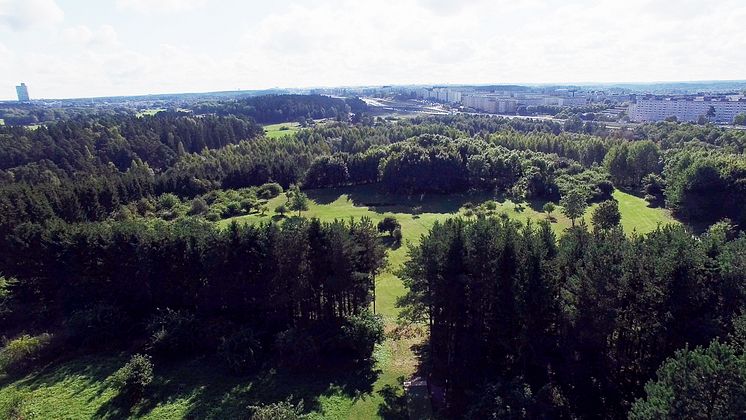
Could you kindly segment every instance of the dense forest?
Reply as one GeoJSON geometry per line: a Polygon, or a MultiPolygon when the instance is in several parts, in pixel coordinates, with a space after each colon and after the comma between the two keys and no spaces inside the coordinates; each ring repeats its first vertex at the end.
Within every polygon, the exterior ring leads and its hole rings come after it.
{"type": "MultiPolygon", "coordinates": [[[[557,241],[547,223],[522,225],[507,219],[481,219],[469,221],[456,218],[435,226],[411,252],[401,275],[410,292],[401,300],[405,318],[430,325],[430,366],[434,380],[445,389],[445,410],[450,413],[466,413],[468,418],[618,418],[631,409],[634,418],[699,418],[697,393],[717,379],[708,360],[694,360],[690,366],[673,367],[645,392],[644,384],[654,376],[658,367],[678,350],[713,344],[743,360],[743,310],[746,299],[746,236],[736,236],[731,225],[719,223],[698,239],[681,228],[666,227],[644,236],[626,237],[618,227],[589,232],[585,225],[573,228],[557,241]],[[676,382],[694,368],[705,371],[678,390],[676,382]]],[[[743,413],[743,405],[713,406],[712,418],[734,418],[743,413]]],[[[743,369],[730,372],[741,384],[713,398],[744,398],[743,369]]]]}
{"type": "MultiPolygon", "coordinates": [[[[151,356],[157,361],[211,355],[239,374],[262,369],[310,370],[372,363],[374,346],[384,339],[383,319],[372,313],[375,278],[386,266],[387,247],[400,225],[394,220],[377,227],[369,218],[324,222],[302,216],[308,206],[306,190],[371,185],[392,196],[444,196],[477,192],[516,203],[544,202],[548,217],[557,202],[573,225],[559,237],[548,222],[522,222],[481,212],[435,224],[409,251],[399,275],[408,290],[399,302],[401,325],[427,325],[421,369],[440,392],[439,407],[446,418],[742,418],[746,413],[746,318],[746,167],[744,131],[669,122],[612,130],[590,121],[557,122],[467,115],[423,116],[399,120],[370,117],[362,100],[300,95],[271,95],[192,104],[192,108],[138,116],[130,112],[61,114],[39,127],[25,127],[8,120],[0,129],[0,335],[4,337],[0,360],[9,374],[20,374],[68,352],[131,351],[148,354],[132,360],[129,370],[146,369],[151,356]],[[646,235],[621,231],[615,188],[646,199],[651,207],[668,208],[685,224],[661,227],[646,235]],[[293,135],[269,139],[260,124],[301,121],[307,126],[293,135]],[[274,211],[278,217],[259,224],[217,223],[224,219],[274,211]],[[592,228],[583,221],[583,213],[593,203],[592,228]],[[12,364],[1,358],[16,347],[20,355],[12,364]],[[277,209],[267,209],[270,199],[287,198],[277,209]]],[[[140,387],[126,386],[137,398],[140,387]]]]}

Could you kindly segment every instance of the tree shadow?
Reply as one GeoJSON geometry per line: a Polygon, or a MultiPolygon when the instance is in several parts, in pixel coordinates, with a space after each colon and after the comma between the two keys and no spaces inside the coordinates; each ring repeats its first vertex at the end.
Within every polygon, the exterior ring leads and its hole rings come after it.
{"type": "Polygon", "coordinates": [[[362,398],[372,393],[374,384],[381,372],[375,368],[372,360],[346,364],[312,371],[294,372],[279,370],[273,366],[267,366],[254,375],[238,376],[228,371],[217,360],[203,358],[156,370],[156,378],[146,396],[142,401],[134,405],[121,397],[114,397],[97,411],[95,418],[114,419],[132,416],[137,417],[145,416],[158,407],[181,400],[187,400],[188,408],[184,418],[206,419],[245,418],[251,405],[261,405],[290,399],[294,403],[302,401],[305,410],[317,411],[321,408],[319,398],[323,396],[340,395],[354,399],[362,398]]]}
{"type": "Polygon", "coordinates": [[[337,200],[345,194],[354,206],[365,207],[376,213],[402,213],[416,215],[422,213],[457,213],[466,202],[481,202],[493,197],[491,193],[482,191],[475,191],[445,194],[429,193],[406,194],[389,192],[380,184],[365,185],[331,188],[311,190],[305,192],[317,204],[329,204],[337,200]]]}
{"type": "Polygon", "coordinates": [[[377,410],[378,415],[385,420],[409,420],[409,415],[407,407],[406,394],[401,391],[403,385],[404,377],[398,378],[399,384],[398,388],[389,384],[385,385],[378,393],[384,400],[377,410]]]}
{"type": "Polygon", "coordinates": [[[392,250],[396,250],[400,248],[402,244],[402,240],[397,240],[393,237],[389,235],[384,235],[386,236],[381,236],[380,239],[381,243],[387,248],[392,250]]]}

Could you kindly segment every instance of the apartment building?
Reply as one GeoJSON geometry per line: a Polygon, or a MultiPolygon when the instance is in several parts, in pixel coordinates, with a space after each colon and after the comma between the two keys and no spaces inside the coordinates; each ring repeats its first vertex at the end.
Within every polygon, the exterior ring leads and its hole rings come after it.
{"type": "Polygon", "coordinates": [[[711,121],[723,123],[732,123],[736,115],[746,112],[746,98],[740,95],[729,95],[725,96],[708,97],[702,96],[696,97],[692,96],[676,97],[647,96],[637,99],[630,104],[628,111],[628,115],[631,121],[641,122],[662,121],[669,117],[675,117],[680,121],[697,121],[701,115],[707,116],[714,112],[714,116],[709,116],[711,121]]]}

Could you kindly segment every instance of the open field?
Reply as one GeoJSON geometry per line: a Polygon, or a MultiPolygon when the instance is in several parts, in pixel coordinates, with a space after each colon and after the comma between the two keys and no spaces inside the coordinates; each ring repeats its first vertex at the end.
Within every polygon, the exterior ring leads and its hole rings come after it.
{"type": "MultiPolygon", "coordinates": [[[[416,358],[411,349],[423,337],[397,338],[390,336],[375,352],[376,363],[371,370],[363,372],[331,372],[312,375],[286,375],[271,371],[247,377],[231,376],[213,360],[201,360],[156,366],[155,396],[134,409],[133,414],[143,418],[158,419],[201,418],[233,418],[246,416],[247,405],[293,397],[303,398],[306,408],[314,411],[312,419],[365,419],[378,417],[385,400],[377,392],[387,385],[398,386],[398,377],[411,375],[416,367],[416,358]]],[[[376,222],[387,216],[395,216],[402,225],[403,245],[388,251],[388,266],[376,281],[376,310],[385,317],[387,333],[394,329],[398,310],[395,306],[396,299],[406,293],[403,284],[394,274],[406,259],[408,244],[416,244],[434,223],[465,212],[462,207],[467,202],[478,204],[492,198],[486,193],[411,196],[384,194],[371,185],[307,191],[312,201],[303,215],[326,220],[368,217],[376,222]]],[[[24,399],[24,412],[28,419],[65,418],[119,418],[128,414],[120,412],[115,403],[115,392],[108,377],[126,360],[123,355],[82,358],[45,369],[42,373],[13,381],[0,379],[0,411],[15,393],[24,399]]],[[[676,223],[665,210],[649,208],[643,199],[615,190],[614,197],[619,201],[624,231],[650,232],[660,223],[676,223]]],[[[518,207],[509,201],[498,199],[495,214],[505,213],[514,218],[539,220],[547,217],[540,210],[544,202],[539,201],[518,207]]],[[[253,214],[220,221],[219,225],[228,226],[231,222],[255,223],[281,219],[273,210],[286,200],[282,194],[267,203],[269,210],[264,216],[253,214]]],[[[571,224],[557,208],[552,225],[558,235],[571,224]]],[[[585,218],[590,221],[590,208],[585,218]]]]}
{"type": "Polygon", "coordinates": [[[156,114],[159,112],[167,110],[164,108],[151,108],[153,109],[148,109],[142,110],[136,113],[136,117],[151,116],[156,114]]]}
{"type": "Polygon", "coordinates": [[[267,125],[263,126],[266,138],[278,138],[293,134],[297,132],[301,129],[299,123],[295,122],[288,122],[286,123],[275,124],[267,125]]]}

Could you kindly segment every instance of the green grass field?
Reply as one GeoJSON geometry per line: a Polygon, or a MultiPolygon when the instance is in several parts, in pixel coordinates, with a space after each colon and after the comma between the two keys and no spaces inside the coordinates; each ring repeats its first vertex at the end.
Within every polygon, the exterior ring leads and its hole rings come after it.
{"type": "Polygon", "coordinates": [[[275,124],[267,125],[263,126],[265,132],[265,136],[272,139],[286,136],[291,135],[297,132],[301,129],[300,124],[296,122],[288,122],[286,123],[275,124]]]}
{"type": "MultiPolygon", "coordinates": [[[[156,396],[131,414],[138,417],[157,419],[200,418],[233,418],[246,416],[246,405],[263,401],[274,401],[291,395],[304,399],[307,408],[313,410],[312,419],[362,419],[377,418],[383,399],[377,392],[387,385],[398,386],[397,377],[412,375],[418,362],[410,348],[422,340],[422,335],[411,338],[395,338],[391,336],[375,352],[377,375],[357,390],[372,385],[372,389],[360,393],[352,392],[336,378],[340,375],[284,376],[276,372],[268,372],[252,377],[235,377],[225,373],[216,363],[207,360],[157,367],[156,396]]],[[[434,195],[410,196],[383,194],[372,186],[307,191],[312,203],[303,216],[319,218],[324,221],[366,216],[376,222],[387,216],[395,216],[402,224],[403,246],[388,251],[388,266],[376,281],[376,310],[385,317],[387,333],[394,329],[397,314],[396,299],[406,293],[403,284],[394,274],[404,262],[409,244],[416,244],[435,222],[463,213],[462,205],[467,202],[478,204],[490,198],[487,194],[434,195]]],[[[123,363],[124,357],[87,357],[50,367],[38,374],[14,381],[0,379],[0,411],[15,393],[23,399],[25,419],[40,419],[119,418],[128,413],[119,412],[114,403],[115,393],[107,378],[123,363]]],[[[660,223],[677,223],[666,210],[649,208],[643,199],[615,190],[614,197],[619,201],[623,227],[627,233],[652,231],[660,223]]],[[[504,213],[521,220],[547,218],[540,211],[543,201],[517,207],[509,201],[498,201],[497,214],[504,213]]],[[[254,223],[279,219],[273,210],[286,200],[284,194],[268,202],[269,211],[264,215],[246,215],[218,222],[222,227],[234,222],[254,223]]],[[[554,215],[553,229],[559,234],[571,225],[558,208],[554,215]]],[[[591,207],[584,217],[590,221],[591,207]]],[[[357,379],[359,375],[347,372],[357,379]]]]}
{"type": "Polygon", "coordinates": [[[167,110],[164,108],[151,108],[153,109],[148,109],[142,110],[136,113],[136,116],[139,117],[148,116],[152,116],[158,113],[159,112],[167,110]]]}

